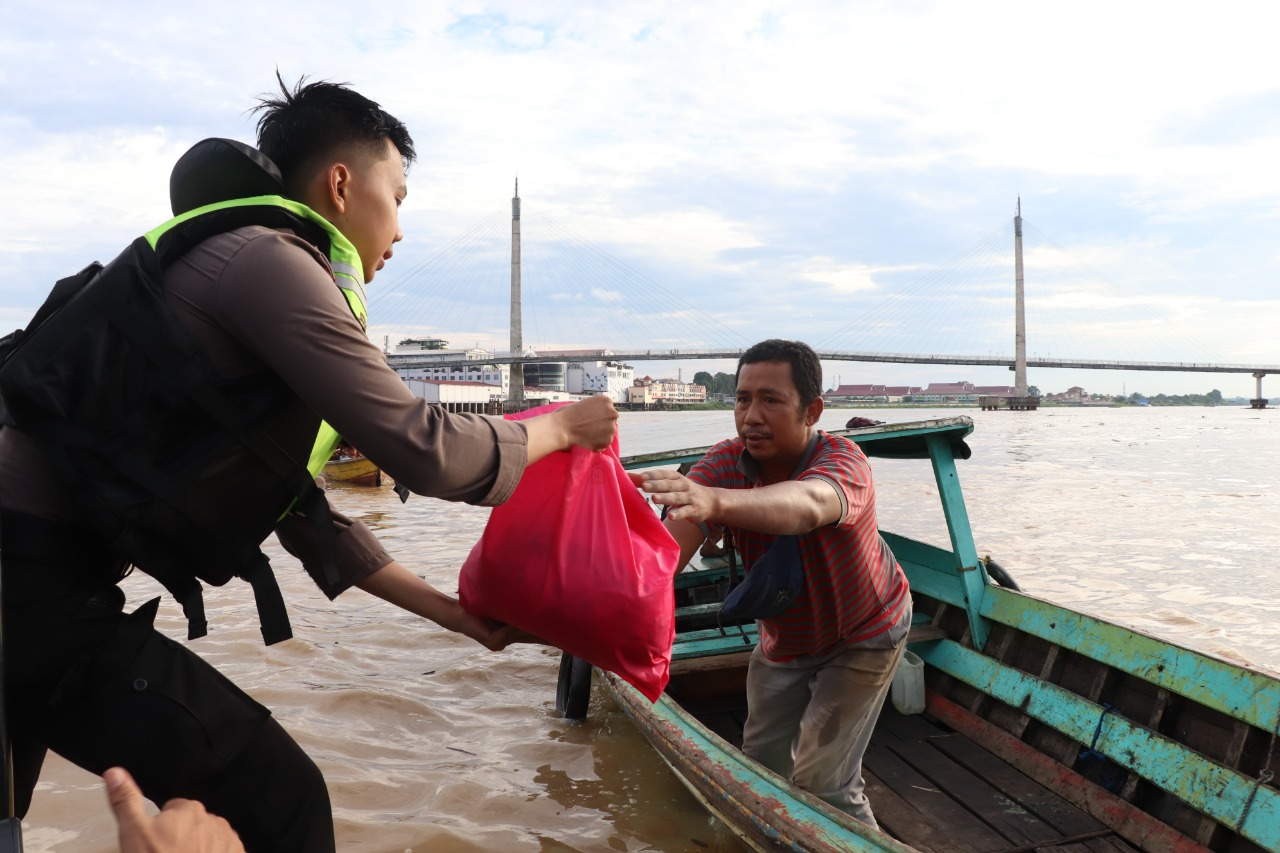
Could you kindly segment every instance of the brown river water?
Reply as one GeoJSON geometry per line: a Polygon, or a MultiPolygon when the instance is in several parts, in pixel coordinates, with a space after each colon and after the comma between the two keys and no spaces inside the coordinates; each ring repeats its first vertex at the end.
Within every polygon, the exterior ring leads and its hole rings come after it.
{"type": "MultiPolygon", "coordinates": [[[[289,603],[296,638],[269,648],[262,647],[249,588],[237,584],[206,592],[212,634],[192,644],[197,651],[269,708],[315,759],[329,782],[340,850],[379,853],[458,851],[741,851],[741,845],[709,818],[602,691],[595,689],[588,721],[568,724],[553,709],[559,652],[530,645],[495,654],[354,589],[330,604],[273,540],[267,546],[289,603]]],[[[974,418],[973,458],[958,464],[979,551],[996,557],[1028,592],[1266,671],[1280,672],[1280,502],[1277,412],[1226,408],[1048,409],[1034,413],[928,410],[827,411],[821,426],[838,429],[855,412],[892,422],[964,414],[974,418]]],[[[442,589],[455,591],[458,567],[483,529],[488,510],[414,497],[403,506],[389,488],[330,487],[334,504],[376,528],[392,555],[442,589]]],[[[28,853],[105,853],[117,847],[100,780],[51,755],[24,826],[28,853]]],[[[874,460],[881,527],[940,545],[949,544],[928,462],[874,460]]],[[[620,430],[624,454],[709,444],[732,433],[732,413],[623,413],[620,430]]],[[[179,608],[166,597],[157,624],[173,637],[186,636],[179,608]]],[[[161,591],[140,575],[124,582],[131,609],[161,591]]],[[[581,606],[590,606],[590,590],[582,590],[581,606]]]]}

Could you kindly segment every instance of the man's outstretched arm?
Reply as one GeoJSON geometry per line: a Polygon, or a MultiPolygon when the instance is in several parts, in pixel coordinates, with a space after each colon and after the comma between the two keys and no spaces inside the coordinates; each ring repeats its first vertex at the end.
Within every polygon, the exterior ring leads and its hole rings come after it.
{"type": "Polygon", "coordinates": [[[493,651],[500,651],[513,642],[543,642],[511,626],[488,621],[463,609],[459,601],[445,594],[397,562],[393,561],[355,584],[360,588],[388,602],[431,621],[449,630],[468,636],[493,651]]]}
{"type": "Polygon", "coordinates": [[[693,524],[714,523],[772,534],[803,534],[841,520],[844,508],[837,489],[823,478],[788,481],[752,489],[725,489],[701,485],[674,471],[655,469],[630,475],[634,482],[657,503],[668,507],[668,529],[672,529],[674,520],[693,524]]]}

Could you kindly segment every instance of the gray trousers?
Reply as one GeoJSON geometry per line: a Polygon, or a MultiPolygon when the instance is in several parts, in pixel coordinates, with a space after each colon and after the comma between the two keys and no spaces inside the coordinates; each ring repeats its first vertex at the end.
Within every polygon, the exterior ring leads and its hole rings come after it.
{"type": "Polygon", "coordinates": [[[864,790],[861,762],[890,686],[897,665],[905,650],[911,616],[908,612],[906,619],[883,637],[883,648],[861,646],[841,649],[824,656],[804,657],[785,662],[769,661],[756,646],[750,661],[747,678],[748,715],[744,729],[743,752],[796,785],[870,826],[879,828],[864,790]]]}

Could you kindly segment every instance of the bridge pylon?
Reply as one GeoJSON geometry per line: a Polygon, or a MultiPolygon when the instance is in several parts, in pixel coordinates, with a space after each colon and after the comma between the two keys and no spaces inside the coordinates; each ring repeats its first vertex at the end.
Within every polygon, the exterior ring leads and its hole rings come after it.
{"type": "MultiPolygon", "coordinates": [[[[509,345],[513,359],[518,359],[523,354],[522,325],[521,262],[521,219],[517,177],[512,202],[511,282],[510,289],[510,330],[509,345]]],[[[510,388],[507,403],[507,411],[522,411],[525,407],[525,389],[523,365],[519,360],[515,360],[511,363],[510,374],[510,388]]]]}
{"type": "Polygon", "coordinates": [[[1252,409],[1265,409],[1269,400],[1263,395],[1262,388],[1262,380],[1266,373],[1264,372],[1256,372],[1252,374],[1256,381],[1256,397],[1249,402],[1252,409]]]}
{"type": "Polygon", "coordinates": [[[1009,367],[1015,373],[1014,384],[1014,396],[1006,397],[993,395],[979,397],[979,407],[984,410],[1005,409],[1019,411],[1035,411],[1039,404],[1039,398],[1030,395],[1027,374],[1025,304],[1022,222],[1020,196],[1017,201],[1014,220],[1015,302],[1015,344],[1014,363],[1009,367]]]}
{"type": "Polygon", "coordinates": [[[1022,221],[1019,196],[1014,221],[1015,262],[1015,395],[1020,398],[1028,396],[1028,387],[1026,357],[1026,337],[1022,232],[1022,221]]]}

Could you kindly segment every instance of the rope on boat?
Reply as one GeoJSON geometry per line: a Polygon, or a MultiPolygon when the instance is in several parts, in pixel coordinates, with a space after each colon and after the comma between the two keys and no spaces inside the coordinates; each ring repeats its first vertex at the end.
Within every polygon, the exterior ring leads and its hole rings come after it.
{"type": "Polygon", "coordinates": [[[1234,828],[1237,833],[1241,831],[1253,806],[1256,795],[1259,788],[1262,784],[1269,784],[1273,778],[1273,772],[1268,768],[1264,767],[1259,773],[1257,778],[1254,783],[1248,800],[1239,820],[1234,828]]]}
{"type": "Polygon", "coordinates": [[[1106,755],[1096,750],[1096,746],[1100,737],[1101,730],[1103,722],[1107,714],[1114,710],[1113,706],[1105,702],[1101,704],[1103,709],[1099,717],[1091,743],[1089,747],[1079,753],[1078,759],[1081,760],[1091,757],[1096,757],[1106,761],[1110,760],[1106,755]]]}
{"type": "Polygon", "coordinates": [[[1125,768],[1117,764],[1096,748],[1101,735],[1102,726],[1107,714],[1115,710],[1113,705],[1103,702],[1102,708],[1090,746],[1080,751],[1077,762],[1077,771],[1106,790],[1115,794],[1123,783],[1126,776],[1125,768]]]}
{"type": "Polygon", "coordinates": [[[1240,817],[1234,829],[1237,833],[1241,831],[1253,806],[1259,787],[1264,784],[1271,784],[1275,774],[1270,770],[1270,766],[1274,752],[1277,736],[1280,732],[1280,718],[1278,718],[1276,726],[1272,731],[1266,757],[1254,783],[1248,799],[1240,817]]]}
{"type": "MultiPolygon", "coordinates": [[[[735,545],[731,529],[726,526],[723,531],[723,539],[728,562],[729,575],[726,596],[738,585],[739,581],[735,545]]],[[[717,625],[722,636],[728,636],[721,622],[721,611],[716,611],[717,625]]],[[[749,645],[750,641],[741,625],[737,628],[743,636],[744,643],[749,645]]]]}

